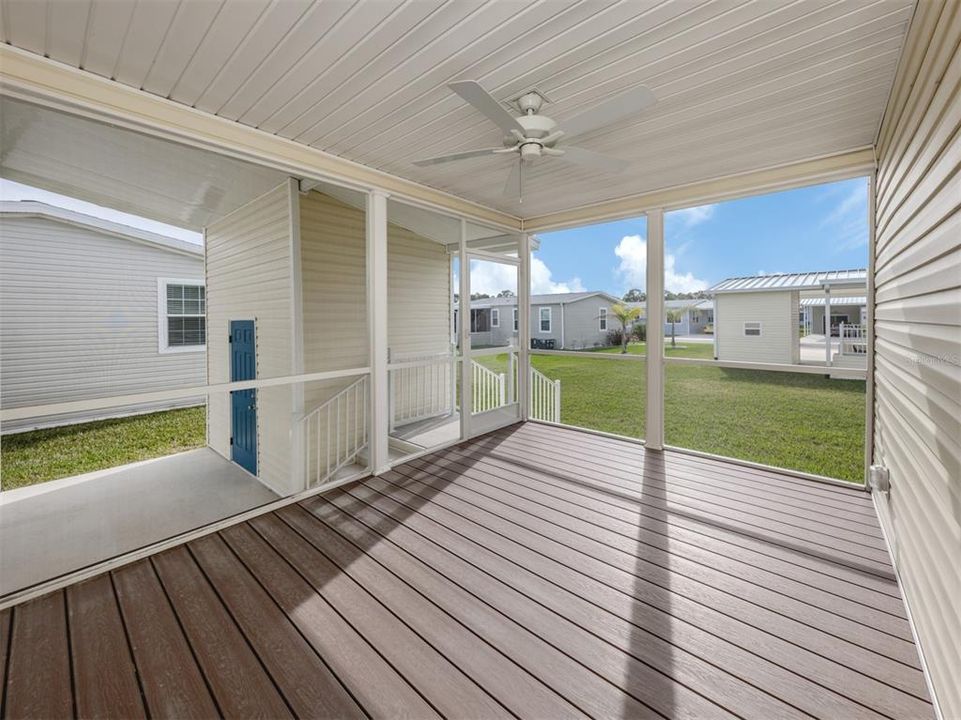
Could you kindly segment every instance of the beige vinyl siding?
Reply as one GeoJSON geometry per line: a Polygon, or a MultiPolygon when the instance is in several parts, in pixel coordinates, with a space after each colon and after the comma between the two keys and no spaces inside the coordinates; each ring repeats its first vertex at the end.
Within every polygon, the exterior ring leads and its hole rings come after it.
{"type": "MultiPolygon", "coordinates": [[[[289,185],[285,184],[249,203],[206,229],[208,337],[208,376],[211,384],[230,381],[230,348],[228,340],[230,320],[255,320],[256,338],[257,379],[289,375],[294,371],[290,201],[289,185]]],[[[291,424],[294,392],[290,387],[260,388],[257,393],[258,475],[263,482],[281,495],[299,488],[292,462],[291,424]]],[[[208,401],[208,441],[211,447],[225,457],[230,458],[230,398],[228,394],[215,394],[208,401]]]]}
{"type": "Polygon", "coordinates": [[[796,352],[794,348],[798,341],[797,323],[798,313],[796,293],[771,291],[751,293],[724,293],[716,295],[716,330],[718,334],[719,360],[776,363],[795,363],[796,352]],[[761,336],[747,336],[744,332],[744,322],[761,322],[761,336]]]}
{"type": "MultiPolygon", "coordinates": [[[[308,372],[361,367],[368,365],[368,335],[366,311],[366,223],[364,211],[313,190],[301,198],[300,228],[301,238],[305,365],[308,372]]],[[[421,237],[395,224],[388,224],[388,336],[391,357],[442,353],[450,350],[450,265],[445,246],[421,237]]],[[[305,394],[305,411],[310,412],[356,379],[352,378],[322,383],[310,383],[305,394]]],[[[435,375],[439,393],[448,391],[449,381],[435,375]]],[[[321,422],[320,445],[326,444],[326,426],[321,422]]],[[[397,387],[397,397],[409,397],[402,387],[397,387]]]]}
{"type": "MultiPolygon", "coordinates": [[[[203,256],[168,250],[96,229],[42,217],[9,215],[0,219],[0,400],[6,409],[202,385],[204,381],[204,352],[160,353],[158,339],[158,278],[194,279],[203,283],[203,256]]],[[[147,404],[4,423],[3,431],[94,419],[185,404],[169,403],[147,404]]]]}
{"type": "Polygon", "coordinates": [[[879,137],[876,190],[874,462],[890,469],[891,492],[877,500],[937,699],[945,718],[961,717],[961,611],[958,604],[961,597],[961,135],[961,3],[927,0],[919,5],[879,137]]]}
{"type": "Polygon", "coordinates": [[[800,296],[798,292],[791,292],[791,304],[790,327],[792,335],[791,350],[791,362],[795,364],[800,364],[800,343],[799,339],[800,333],[800,296]]]}

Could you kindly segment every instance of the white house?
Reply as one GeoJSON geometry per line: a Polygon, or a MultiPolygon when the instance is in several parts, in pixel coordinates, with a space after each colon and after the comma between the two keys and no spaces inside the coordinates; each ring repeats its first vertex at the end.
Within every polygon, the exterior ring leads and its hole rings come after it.
{"type": "MultiPolygon", "coordinates": [[[[0,364],[0,397],[6,409],[203,385],[205,376],[204,260],[201,246],[38,202],[0,202],[0,364]]],[[[163,401],[5,422],[2,431],[9,432],[202,403],[202,398],[163,401]]]]}
{"type": "Polygon", "coordinates": [[[797,364],[801,363],[801,335],[802,325],[811,333],[824,336],[823,363],[863,367],[866,347],[862,308],[865,299],[867,271],[862,269],[796,273],[785,273],[728,278],[709,289],[714,299],[715,341],[715,358],[719,360],[782,364],[797,364]],[[837,351],[830,339],[830,335],[840,335],[837,351]],[[824,315],[831,317],[830,326],[825,334],[824,315]],[[835,312],[835,307],[844,309],[842,313],[835,312]]]}

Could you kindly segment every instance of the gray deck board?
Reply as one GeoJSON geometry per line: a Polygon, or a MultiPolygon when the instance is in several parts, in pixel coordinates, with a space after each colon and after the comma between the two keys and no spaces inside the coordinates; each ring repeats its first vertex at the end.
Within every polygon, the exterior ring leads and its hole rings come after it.
{"type": "Polygon", "coordinates": [[[133,716],[228,716],[556,718],[584,717],[919,718],[933,715],[900,594],[870,497],[858,489],[800,480],[786,474],[671,451],[649,452],[640,445],[554,426],[528,424],[512,426],[234,526],[0,613],[0,713],[5,717],[133,716]],[[96,659],[105,655],[121,673],[97,687],[96,659]]]}

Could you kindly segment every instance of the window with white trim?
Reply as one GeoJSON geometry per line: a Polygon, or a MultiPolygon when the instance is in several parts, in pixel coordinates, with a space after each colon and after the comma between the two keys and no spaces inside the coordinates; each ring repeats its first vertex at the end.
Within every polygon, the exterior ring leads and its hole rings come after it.
{"type": "Polygon", "coordinates": [[[519,329],[519,321],[518,308],[514,306],[512,316],[513,314],[513,331],[518,333],[519,329]]]}
{"type": "Polygon", "coordinates": [[[599,330],[603,332],[608,330],[608,320],[607,316],[608,312],[608,308],[604,307],[599,309],[599,330]]]}
{"type": "Polygon", "coordinates": [[[762,323],[754,321],[744,321],[743,331],[745,336],[762,336],[762,323]]]}
{"type": "Polygon", "coordinates": [[[493,308],[491,311],[491,327],[500,327],[499,318],[499,309],[493,308]]]}
{"type": "Polygon", "coordinates": [[[161,352],[201,351],[205,349],[206,341],[206,323],[205,316],[206,308],[205,287],[203,283],[195,280],[183,280],[161,279],[159,283],[159,344],[161,352]]]}
{"type": "Polygon", "coordinates": [[[539,332],[544,333],[550,333],[552,330],[552,309],[549,307],[541,307],[539,310],[539,332]]]}

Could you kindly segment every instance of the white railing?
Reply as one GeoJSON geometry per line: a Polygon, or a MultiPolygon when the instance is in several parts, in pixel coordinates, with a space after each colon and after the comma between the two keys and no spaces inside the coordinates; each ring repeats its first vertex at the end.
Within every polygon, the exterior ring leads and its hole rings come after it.
{"type": "Polygon", "coordinates": [[[389,366],[390,389],[389,394],[389,415],[391,432],[398,427],[418,421],[454,413],[456,389],[456,360],[452,352],[421,355],[410,355],[393,358],[389,366]]]}
{"type": "Polygon", "coordinates": [[[560,423],[561,387],[561,380],[553,380],[538,371],[534,367],[530,367],[529,386],[530,393],[529,418],[556,423],[560,423]]]}
{"type": "Polygon", "coordinates": [[[866,326],[859,324],[852,324],[840,323],[839,328],[839,356],[859,356],[864,357],[867,353],[867,341],[866,326]]]}
{"type": "Polygon", "coordinates": [[[507,404],[507,379],[505,373],[497,373],[475,361],[471,361],[472,367],[472,412],[477,413],[483,412],[501,407],[507,404]]]}
{"type": "Polygon", "coordinates": [[[368,376],[362,376],[303,417],[300,426],[303,434],[307,488],[326,483],[342,468],[354,462],[368,446],[368,376]]]}

